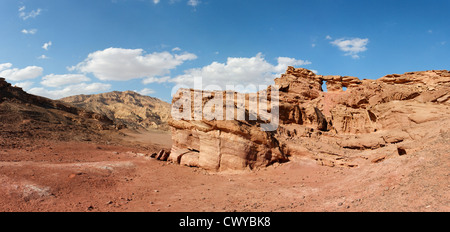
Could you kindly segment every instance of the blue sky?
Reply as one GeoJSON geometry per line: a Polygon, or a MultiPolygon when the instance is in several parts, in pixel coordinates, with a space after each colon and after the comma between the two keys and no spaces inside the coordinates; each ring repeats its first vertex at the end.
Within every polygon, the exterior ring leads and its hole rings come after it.
{"type": "Polygon", "coordinates": [[[321,75],[347,75],[361,78],[374,79],[393,73],[438,69],[449,69],[450,59],[450,19],[446,11],[450,8],[450,0],[357,0],[314,0],[306,1],[260,0],[32,0],[1,0],[0,5],[0,76],[32,93],[56,99],[76,94],[87,94],[114,91],[133,90],[169,101],[174,86],[192,86],[194,78],[202,78],[204,85],[245,85],[270,84],[273,78],[284,72],[288,65],[311,69],[321,75]]]}

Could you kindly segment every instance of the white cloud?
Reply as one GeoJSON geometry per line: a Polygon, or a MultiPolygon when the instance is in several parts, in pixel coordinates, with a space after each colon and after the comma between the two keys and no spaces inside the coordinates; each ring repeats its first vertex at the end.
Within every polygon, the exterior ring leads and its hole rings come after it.
{"type": "Polygon", "coordinates": [[[42,55],[36,58],[41,59],[48,59],[51,58],[45,55],[42,55]]]}
{"type": "Polygon", "coordinates": [[[151,89],[147,88],[145,88],[139,91],[134,91],[137,92],[142,95],[150,95],[155,93],[155,91],[151,89]]]}
{"type": "Polygon", "coordinates": [[[16,86],[21,88],[26,91],[30,89],[33,85],[35,83],[28,81],[24,81],[26,82],[22,82],[16,83],[12,86],[16,86]]]}
{"type": "MultiPolygon", "coordinates": [[[[201,1],[199,0],[187,0],[187,5],[194,7],[195,7],[201,3],[201,1]]],[[[184,3],[184,0],[169,0],[168,2],[169,4],[173,4],[183,1],[184,3]]],[[[152,2],[156,5],[160,3],[160,0],[152,0],[152,2]]]]}
{"type": "Polygon", "coordinates": [[[309,61],[299,60],[294,59],[296,58],[283,57],[279,57],[277,58],[278,64],[275,68],[275,71],[279,73],[284,73],[286,70],[288,66],[301,66],[313,64],[309,61]]]}
{"type": "Polygon", "coordinates": [[[177,47],[176,47],[172,49],[173,52],[177,51],[181,51],[181,48],[177,47]]]}
{"type": "Polygon", "coordinates": [[[39,7],[37,10],[33,10],[30,12],[25,12],[26,7],[24,6],[23,6],[19,8],[19,17],[24,20],[26,20],[30,18],[34,18],[38,16],[38,14],[39,16],[42,10],[39,7]]]}
{"type": "Polygon", "coordinates": [[[0,77],[4,77],[5,78],[9,81],[20,81],[32,79],[42,75],[43,71],[42,67],[33,66],[29,66],[23,69],[13,68],[11,63],[3,63],[5,64],[0,64],[0,77]]]}
{"type": "Polygon", "coordinates": [[[32,35],[37,33],[37,29],[32,29],[26,30],[28,29],[23,29],[21,32],[24,34],[31,34],[32,35]]]}
{"type": "Polygon", "coordinates": [[[198,57],[194,54],[190,53],[176,54],[172,54],[169,52],[157,52],[149,54],[144,53],[143,49],[108,48],[102,51],[97,51],[88,55],[88,57],[82,62],[75,66],[69,68],[70,71],[76,70],[85,73],[93,73],[99,80],[110,80],[123,81],[140,78],[146,78],[162,76],[169,74],[171,70],[189,60],[193,60],[198,57]]]}
{"type": "Polygon", "coordinates": [[[326,38],[328,40],[332,40],[332,37],[329,35],[327,35],[326,38]]]}
{"type": "Polygon", "coordinates": [[[65,85],[77,84],[79,83],[86,82],[90,81],[90,79],[84,75],[80,74],[69,74],[59,75],[51,74],[43,77],[42,80],[41,84],[45,86],[52,87],[57,87],[65,85]]]}
{"type": "Polygon", "coordinates": [[[288,66],[299,66],[311,64],[309,61],[297,60],[293,58],[285,57],[280,57],[277,59],[278,63],[277,65],[273,65],[267,62],[260,52],[256,56],[248,58],[228,58],[226,63],[221,63],[215,62],[201,68],[197,68],[186,70],[185,73],[174,78],[170,81],[184,87],[192,87],[212,90],[213,89],[220,90],[226,90],[226,85],[243,86],[244,89],[250,85],[256,86],[273,84],[273,79],[285,72],[288,66]],[[194,86],[194,80],[202,80],[202,86],[194,86]]]}
{"type": "Polygon", "coordinates": [[[168,82],[170,80],[170,76],[167,76],[159,78],[154,77],[150,77],[143,80],[142,83],[144,84],[157,83],[161,83],[168,82]]]}
{"type": "Polygon", "coordinates": [[[367,44],[369,43],[369,39],[367,38],[365,39],[357,38],[347,39],[341,38],[330,42],[333,46],[337,46],[341,51],[347,52],[345,54],[346,56],[350,56],[355,59],[356,59],[360,58],[358,54],[367,50],[367,44]]]}
{"type": "Polygon", "coordinates": [[[48,50],[51,45],[52,47],[52,42],[50,41],[46,43],[44,43],[44,45],[42,47],[43,49],[48,50]]]}
{"type": "Polygon", "coordinates": [[[29,93],[50,98],[53,99],[59,99],[65,97],[82,94],[93,94],[110,90],[111,86],[110,84],[98,83],[89,83],[91,84],[83,83],[79,83],[81,84],[71,85],[67,86],[61,89],[51,90],[46,89],[41,87],[35,88],[33,88],[28,91],[29,93]]]}
{"type": "Polygon", "coordinates": [[[8,69],[12,67],[12,64],[10,63],[2,63],[4,64],[0,64],[0,71],[5,70],[3,69],[8,69]]]}
{"type": "Polygon", "coordinates": [[[314,48],[316,47],[316,44],[314,43],[310,45],[314,48]]]}
{"type": "Polygon", "coordinates": [[[187,4],[194,7],[200,4],[200,1],[198,0],[189,0],[187,4]]]}

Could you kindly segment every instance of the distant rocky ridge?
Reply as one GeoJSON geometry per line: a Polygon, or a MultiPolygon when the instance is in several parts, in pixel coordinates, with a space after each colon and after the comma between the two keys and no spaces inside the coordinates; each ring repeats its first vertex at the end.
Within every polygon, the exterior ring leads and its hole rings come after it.
{"type": "Polygon", "coordinates": [[[101,132],[107,130],[116,130],[116,125],[108,117],[62,102],[26,93],[20,87],[14,87],[3,78],[0,78],[0,147],[15,147],[24,145],[26,139],[78,140],[88,140],[101,139],[101,132]]]}
{"type": "MultiPolygon", "coordinates": [[[[278,162],[285,162],[296,157],[316,160],[317,164],[334,167],[356,167],[369,163],[379,163],[398,156],[408,155],[449,140],[450,132],[450,72],[446,70],[436,70],[387,75],[377,80],[369,80],[346,76],[327,76],[317,75],[306,69],[289,67],[284,75],[274,80],[278,89],[280,102],[279,113],[280,125],[276,131],[264,132],[260,130],[261,121],[233,120],[224,121],[216,120],[168,120],[172,130],[173,147],[168,160],[183,165],[200,167],[210,170],[240,170],[248,168],[252,169],[266,166],[278,162]],[[324,92],[321,86],[326,83],[328,91],[324,92]]],[[[183,92],[201,96],[202,90],[180,90],[175,96],[172,103],[180,102],[183,92]]],[[[212,97],[223,92],[203,92],[202,104],[203,108],[212,97]]],[[[270,93],[272,86],[265,90],[270,93]]],[[[250,111],[246,105],[246,115],[250,111]]],[[[232,107],[236,110],[236,101],[232,107]]],[[[197,109],[191,107],[192,113],[197,109]]]]}
{"type": "Polygon", "coordinates": [[[92,95],[79,95],[67,97],[60,100],[96,113],[104,115],[115,122],[118,125],[126,126],[131,129],[140,129],[138,128],[148,129],[169,130],[169,127],[167,123],[170,112],[170,104],[159,99],[147,96],[131,91],[119,92],[117,91],[92,95]]]}

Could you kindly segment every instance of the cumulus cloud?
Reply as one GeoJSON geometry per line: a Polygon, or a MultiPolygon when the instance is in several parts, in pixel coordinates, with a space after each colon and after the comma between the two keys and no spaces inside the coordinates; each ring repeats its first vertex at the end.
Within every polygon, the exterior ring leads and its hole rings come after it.
{"type": "Polygon", "coordinates": [[[40,15],[40,14],[42,10],[39,8],[35,10],[28,12],[25,11],[26,8],[27,7],[23,6],[19,8],[19,16],[21,19],[26,20],[30,18],[34,18],[40,15]]]}
{"type": "Polygon", "coordinates": [[[273,84],[273,79],[277,77],[282,73],[285,72],[288,66],[300,66],[312,64],[311,62],[287,57],[281,57],[277,58],[278,65],[274,65],[266,61],[262,54],[258,53],[256,56],[248,58],[228,58],[226,63],[215,62],[201,68],[197,68],[186,70],[183,75],[180,75],[169,81],[176,83],[180,87],[194,87],[194,81],[201,80],[203,86],[195,86],[197,88],[223,90],[227,89],[227,85],[238,86],[243,86],[243,89],[231,88],[235,90],[245,91],[246,86],[252,85],[253,86],[273,84]]]}
{"type": "Polygon", "coordinates": [[[288,66],[301,66],[313,64],[311,62],[302,60],[296,60],[295,58],[283,57],[279,57],[277,58],[278,64],[275,68],[275,71],[279,73],[276,75],[278,75],[285,72],[288,66]]]}
{"type": "Polygon", "coordinates": [[[341,38],[330,42],[333,46],[337,46],[341,51],[344,51],[346,56],[350,56],[355,59],[356,59],[360,58],[358,54],[367,50],[367,44],[369,43],[369,39],[367,38],[363,39],[359,38],[355,38],[349,39],[341,38]]]}
{"type": "Polygon", "coordinates": [[[21,82],[13,84],[13,86],[19,87],[26,91],[30,89],[32,88],[30,87],[32,87],[34,83],[30,81],[24,81],[26,82],[21,82]]]}
{"type": "Polygon", "coordinates": [[[12,64],[10,63],[2,63],[4,64],[0,64],[0,71],[11,68],[12,66],[12,64]]]}
{"type": "Polygon", "coordinates": [[[4,64],[0,64],[0,77],[4,77],[5,78],[9,81],[20,81],[33,79],[42,75],[43,71],[43,67],[33,66],[29,66],[25,68],[21,69],[16,68],[12,68],[12,64],[10,63],[2,63],[4,64]]]}
{"type": "Polygon", "coordinates": [[[29,93],[53,99],[58,99],[74,95],[85,94],[93,94],[101,92],[105,92],[111,89],[111,85],[110,84],[98,83],[79,83],[81,84],[71,85],[67,86],[63,88],[53,90],[49,90],[41,87],[33,88],[28,91],[29,93]]]}
{"type": "Polygon", "coordinates": [[[90,78],[86,77],[85,75],[79,74],[69,74],[59,75],[51,74],[43,77],[42,80],[41,84],[45,86],[52,87],[58,87],[66,85],[76,84],[90,81],[90,78]]]}
{"type": "Polygon", "coordinates": [[[143,84],[160,83],[164,83],[169,81],[170,80],[170,76],[167,76],[159,78],[154,77],[150,77],[143,80],[142,82],[143,84]]]}
{"type": "Polygon", "coordinates": [[[156,52],[146,55],[143,49],[108,48],[104,50],[91,53],[84,61],[68,69],[72,71],[75,70],[85,73],[93,73],[94,76],[101,80],[107,80],[124,81],[133,79],[157,77],[163,76],[169,74],[171,70],[182,64],[186,61],[197,59],[197,55],[191,53],[173,54],[169,52],[156,52]]]}
{"type": "Polygon", "coordinates": [[[155,4],[157,4],[161,1],[159,0],[153,0],[154,5],[155,4]]]}
{"type": "Polygon", "coordinates": [[[150,95],[155,93],[155,91],[151,89],[147,88],[145,88],[139,91],[134,91],[137,92],[142,95],[150,95]]]}
{"type": "Polygon", "coordinates": [[[37,29],[32,29],[26,30],[28,29],[23,29],[21,32],[24,34],[31,34],[32,35],[37,33],[37,29]]]}
{"type": "Polygon", "coordinates": [[[50,41],[46,43],[44,43],[44,45],[42,47],[43,49],[48,50],[49,48],[52,44],[52,42],[50,41]]]}

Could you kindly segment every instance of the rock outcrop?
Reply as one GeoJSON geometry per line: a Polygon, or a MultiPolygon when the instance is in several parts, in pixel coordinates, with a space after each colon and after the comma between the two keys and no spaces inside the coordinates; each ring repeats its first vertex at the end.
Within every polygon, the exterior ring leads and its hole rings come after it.
{"type": "MultiPolygon", "coordinates": [[[[248,106],[243,108],[245,119],[241,120],[204,120],[208,113],[204,112],[201,120],[178,120],[171,118],[168,123],[172,128],[172,135],[173,145],[169,160],[170,161],[189,166],[195,166],[210,170],[218,170],[237,169],[254,168],[268,165],[275,162],[280,162],[287,161],[287,157],[280,151],[278,142],[274,137],[274,132],[266,132],[261,130],[260,125],[266,122],[260,118],[255,120],[244,120],[249,118],[252,113],[248,106]]],[[[207,103],[213,98],[221,100],[225,103],[226,97],[226,92],[211,92],[181,89],[174,98],[172,102],[178,102],[187,96],[193,103],[195,97],[200,97],[200,104],[197,108],[192,103],[188,108],[191,112],[192,117],[199,107],[204,108],[207,103]],[[219,98],[215,97],[220,94],[219,98]]],[[[238,101],[238,97],[235,97],[233,101],[228,103],[228,110],[237,111],[238,101]]],[[[223,104],[222,112],[227,112],[227,105],[223,104]]],[[[242,95],[243,98],[249,99],[250,95],[242,95]]],[[[173,108],[173,110],[179,110],[179,108],[173,108]]],[[[220,109],[214,109],[217,113],[220,109]]],[[[233,96],[238,93],[231,93],[233,96]]]]}
{"type": "MultiPolygon", "coordinates": [[[[437,134],[447,134],[450,127],[450,72],[445,70],[437,70],[388,75],[377,80],[360,79],[348,76],[327,76],[317,75],[306,69],[289,67],[285,74],[275,80],[275,86],[270,87],[265,91],[269,93],[276,88],[279,93],[279,125],[276,131],[268,132],[260,130],[265,121],[261,119],[254,121],[248,120],[248,116],[252,114],[247,102],[245,108],[246,116],[245,120],[206,120],[202,118],[195,120],[178,120],[172,119],[168,122],[172,128],[173,147],[169,160],[189,166],[196,166],[211,170],[255,168],[269,165],[275,162],[284,162],[293,156],[315,159],[320,165],[335,166],[356,167],[367,162],[378,163],[395,156],[410,154],[407,150],[414,151],[414,145],[419,141],[426,141],[437,134]],[[327,93],[321,88],[325,83],[327,87],[327,93]],[[443,125],[436,128],[436,124],[443,125]]],[[[205,92],[200,105],[188,109],[193,114],[207,106],[215,94],[225,96],[225,92],[205,92]]],[[[202,96],[200,91],[188,90],[180,90],[178,96],[173,99],[173,105],[180,101],[180,92],[191,93],[190,102],[195,94],[202,96]]],[[[248,93],[244,98],[252,99],[248,93]]],[[[234,101],[234,109],[238,103],[234,101]]]]}

